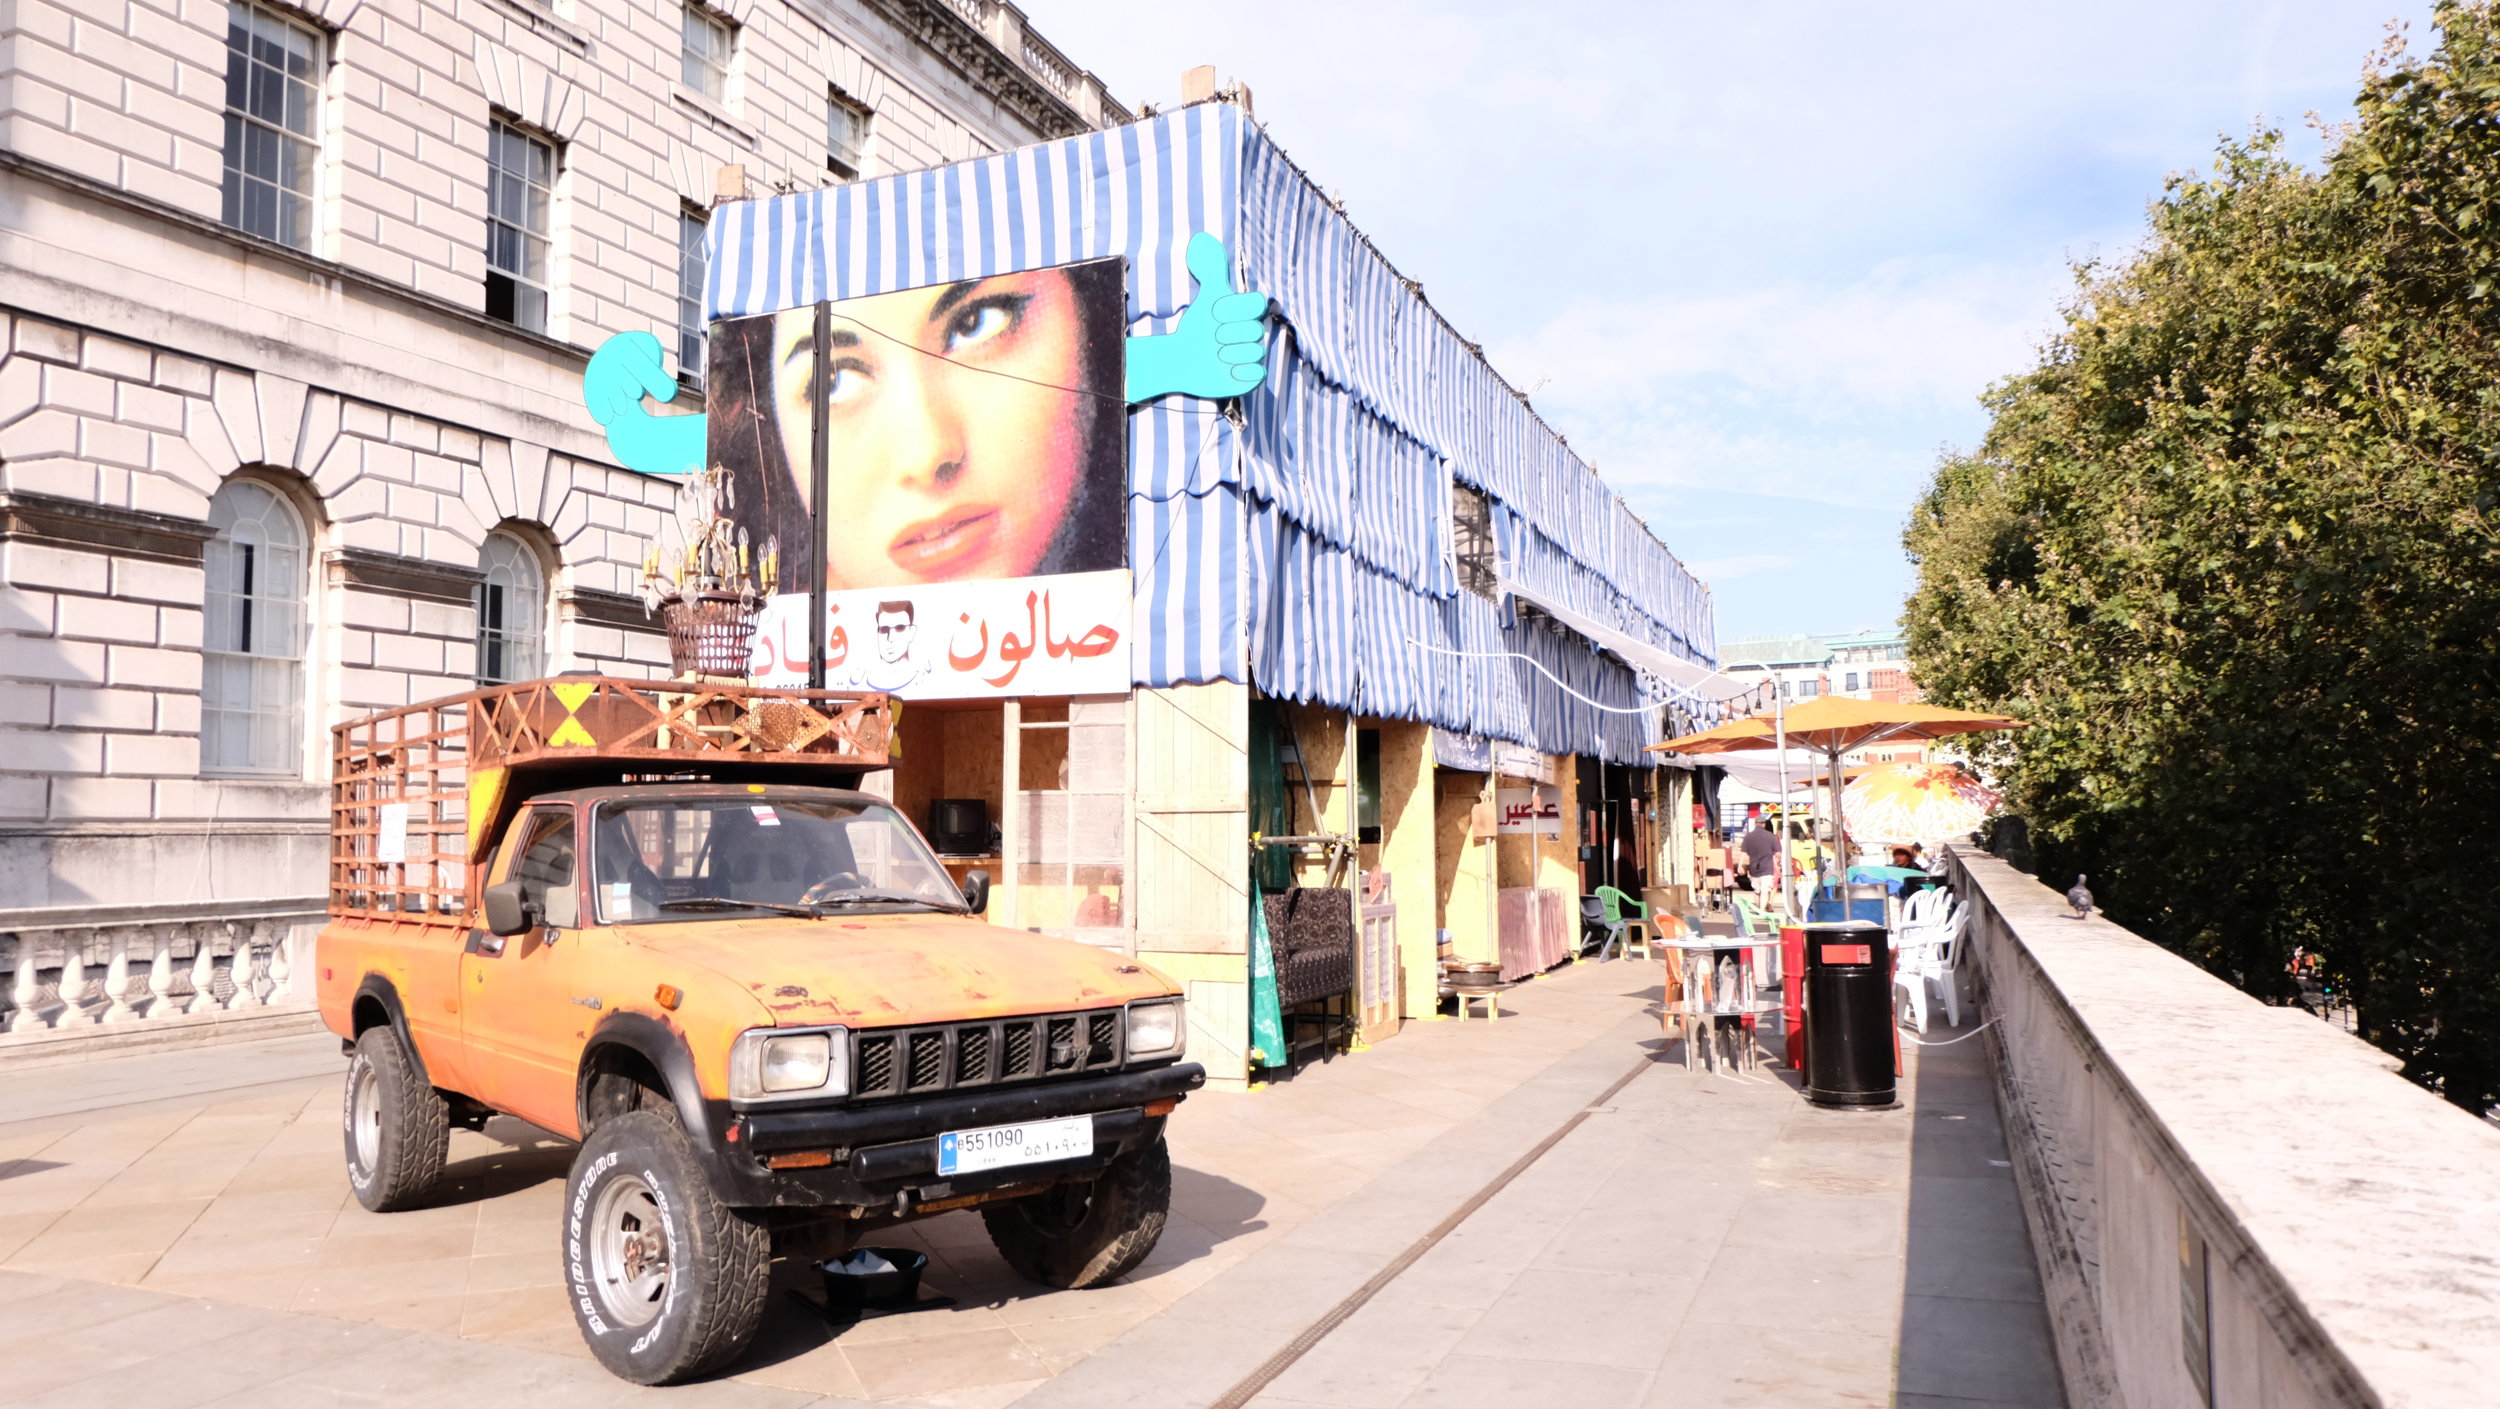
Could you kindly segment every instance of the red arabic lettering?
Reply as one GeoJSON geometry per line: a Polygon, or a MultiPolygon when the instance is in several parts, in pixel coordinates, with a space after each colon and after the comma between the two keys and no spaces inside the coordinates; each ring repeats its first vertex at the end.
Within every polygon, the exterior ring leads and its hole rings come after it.
{"type": "MultiPolygon", "coordinates": [[[[989,643],[986,621],[979,623],[979,648],[968,656],[958,653],[950,639],[947,659],[951,667],[959,672],[969,672],[977,668],[988,655],[989,643]]],[[[959,615],[959,624],[973,624],[973,617],[967,612],[959,615]]],[[[960,638],[960,630],[955,634],[960,638]]]]}
{"type": "Polygon", "coordinates": [[[1028,621],[1026,637],[1019,639],[1010,631],[1002,634],[997,651],[998,659],[1008,663],[1004,672],[997,677],[983,677],[990,686],[1002,688],[1009,684],[1020,670],[1021,666],[1035,651],[1040,634],[1037,629],[1037,616],[1040,594],[1036,592],[1027,592],[1028,621]]]}

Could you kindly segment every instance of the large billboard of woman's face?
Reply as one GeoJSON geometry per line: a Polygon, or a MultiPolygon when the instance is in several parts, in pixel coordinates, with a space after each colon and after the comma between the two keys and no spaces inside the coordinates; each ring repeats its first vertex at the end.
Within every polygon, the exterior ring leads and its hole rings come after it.
{"type": "MultiPolygon", "coordinates": [[[[729,471],[737,517],[752,544],[777,548],[779,595],[809,591],[811,414],[818,357],[826,362],[829,489],[823,583],[830,597],[826,682],[935,698],[1089,690],[1127,667],[1126,405],[1123,386],[1125,266],[1116,258],[831,302],[824,347],[818,348],[816,307],[714,323],[710,342],[708,461],[729,471]],[[1114,639],[1118,649],[1050,651],[1041,622],[1060,643],[1114,639]],[[895,660],[889,638],[907,633],[914,651],[895,660]],[[909,633],[880,631],[908,615],[909,633]]],[[[796,628],[802,676],[806,619],[784,608],[767,617],[766,635],[796,628]]],[[[772,640],[758,654],[779,656],[770,678],[790,675],[790,641],[772,640]]]]}

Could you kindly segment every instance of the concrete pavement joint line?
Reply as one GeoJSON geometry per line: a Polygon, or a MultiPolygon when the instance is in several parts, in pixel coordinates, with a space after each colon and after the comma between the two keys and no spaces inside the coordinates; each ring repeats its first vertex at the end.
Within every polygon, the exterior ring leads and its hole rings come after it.
{"type": "Polygon", "coordinates": [[[1647,1069],[1658,1064],[1654,1054],[1644,1053],[1633,1066],[1597,1097],[1577,1111],[1358,1288],[1305,1329],[1212,1404],[1209,1409],[1242,1409],[1314,1347],[1544,1156],[1647,1069]]]}
{"type": "Polygon", "coordinates": [[[45,1120],[71,1120],[129,1108],[201,1097],[223,1096],[235,1092],[246,1092],[332,1077],[299,1075],[224,1087],[212,1087],[164,1095],[152,1095],[80,1108],[76,1110],[14,1117],[0,1117],[0,1128],[36,1123],[45,1120]]]}

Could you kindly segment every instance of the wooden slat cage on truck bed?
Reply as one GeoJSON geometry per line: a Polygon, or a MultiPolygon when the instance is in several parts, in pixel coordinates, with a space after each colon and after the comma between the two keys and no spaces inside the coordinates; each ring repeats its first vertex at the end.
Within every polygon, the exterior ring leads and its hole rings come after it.
{"type": "Polygon", "coordinates": [[[864,772],[888,766],[891,711],[886,695],[848,692],[765,689],[729,684],[571,676],[482,689],[368,716],[334,727],[329,911],[333,915],[422,923],[474,923],[477,870],[505,818],[528,795],[563,788],[690,773],[711,778],[853,786],[864,772]]]}

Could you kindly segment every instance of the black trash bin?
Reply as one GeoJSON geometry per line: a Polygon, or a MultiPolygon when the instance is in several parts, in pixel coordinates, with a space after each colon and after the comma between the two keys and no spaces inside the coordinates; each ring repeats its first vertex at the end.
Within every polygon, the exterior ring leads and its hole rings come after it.
{"type": "Polygon", "coordinates": [[[1806,1084],[1808,1099],[1820,1105],[1847,1107],[1889,1107],[1897,1104],[1889,933],[1883,925],[1860,920],[1809,923],[1805,927],[1806,1084]]]}

